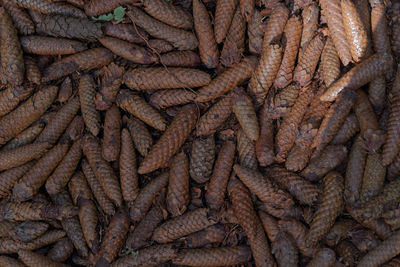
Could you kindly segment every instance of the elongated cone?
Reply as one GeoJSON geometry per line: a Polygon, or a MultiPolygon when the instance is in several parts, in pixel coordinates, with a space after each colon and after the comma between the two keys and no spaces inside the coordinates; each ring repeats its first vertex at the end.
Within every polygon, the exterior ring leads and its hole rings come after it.
{"type": "Polygon", "coordinates": [[[294,266],[298,265],[298,257],[299,257],[298,253],[298,249],[293,238],[288,234],[285,232],[279,232],[275,241],[276,242],[272,242],[271,249],[272,254],[274,255],[277,261],[279,267],[280,266],[294,266]]]}
{"type": "Polygon", "coordinates": [[[159,243],[167,243],[192,233],[197,232],[217,223],[217,221],[212,218],[210,218],[208,214],[209,210],[205,208],[200,208],[187,212],[180,216],[171,219],[167,221],[155,229],[153,233],[152,239],[159,243]]]}
{"type": "Polygon", "coordinates": [[[214,79],[207,85],[201,88],[197,91],[198,95],[195,101],[200,102],[207,102],[217,98],[222,95],[230,91],[235,87],[240,84],[244,81],[250,78],[258,63],[258,59],[253,56],[249,56],[242,59],[242,61],[235,66],[226,70],[220,75],[214,79]]]}
{"type": "Polygon", "coordinates": [[[337,50],[339,56],[344,66],[346,66],[352,61],[352,57],[350,49],[350,46],[347,41],[346,33],[344,25],[343,20],[341,5],[341,0],[335,0],[331,1],[329,0],[321,0],[320,3],[323,12],[328,24],[328,28],[334,44],[337,50]]]}
{"type": "Polygon", "coordinates": [[[316,247],[308,247],[306,244],[306,236],[308,231],[309,231],[307,227],[299,221],[295,219],[290,218],[281,219],[278,223],[280,229],[290,234],[294,239],[298,247],[301,254],[305,255],[311,258],[316,251],[316,247]]]}
{"type": "Polygon", "coordinates": [[[253,15],[249,21],[248,22],[247,33],[249,40],[249,51],[252,53],[257,54],[261,54],[262,50],[262,45],[264,33],[262,29],[262,16],[260,12],[256,9],[254,9],[254,11],[253,15]]]}
{"type": "Polygon", "coordinates": [[[244,132],[248,138],[252,141],[257,141],[259,137],[259,133],[260,131],[257,116],[253,105],[251,100],[246,94],[241,94],[235,97],[233,101],[233,105],[232,109],[244,132]]]}
{"type": "Polygon", "coordinates": [[[237,175],[243,183],[265,203],[270,203],[273,207],[282,209],[291,207],[295,204],[290,194],[275,186],[269,178],[264,176],[257,171],[246,168],[236,164],[234,166],[234,170],[237,175]]]}
{"type": "Polygon", "coordinates": [[[120,210],[113,216],[108,226],[98,254],[99,258],[97,261],[96,266],[106,266],[112,262],[118,254],[119,250],[122,248],[126,235],[128,232],[130,223],[129,218],[125,211],[120,210]]]}
{"type": "Polygon", "coordinates": [[[330,36],[327,40],[321,55],[321,63],[323,79],[326,86],[328,87],[339,77],[340,73],[340,59],[338,55],[332,39],[330,36]]]}
{"type": "Polygon", "coordinates": [[[73,119],[79,110],[80,106],[79,97],[74,97],[69,100],[67,104],[65,104],[47,124],[45,128],[37,138],[36,141],[39,142],[47,142],[52,144],[56,143],[59,138],[66,129],[73,119]]]}
{"type": "Polygon", "coordinates": [[[64,237],[66,233],[64,231],[60,230],[50,230],[40,237],[36,239],[31,242],[26,243],[15,241],[9,238],[6,238],[0,239],[0,252],[6,254],[17,253],[20,249],[35,250],[51,244],[55,242],[64,237]]]}
{"type": "Polygon", "coordinates": [[[328,233],[330,229],[333,225],[336,219],[343,209],[343,179],[341,175],[335,172],[331,172],[326,176],[324,177],[323,184],[323,192],[320,204],[315,214],[310,226],[310,230],[307,235],[306,242],[307,246],[311,247],[316,245],[318,241],[328,233]]]}
{"type": "Polygon", "coordinates": [[[35,31],[35,26],[32,20],[27,12],[16,4],[10,1],[3,1],[3,5],[12,18],[13,21],[16,29],[17,29],[20,34],[25,35],[29,35],[34,33],[35,31]]]}
{"type": "Polygon", "coordinates": [[[190,168],[189,172],[192,179],[199,183],[203,183],[207,181],[212,173],[214,163],[215,155],[215,143],[214,136],[211,135],[205,139],[195,139],[192,145],[190,160],[190,168]]]}
{"type": "Polygon", "coordinates": [[[165,40],[161,39],[150,39],[148,42],[149,47],[154,51],[160,53],[164,53],[169,52],[174,50],[174,46],[169,42],[165,40]]]}
{"type": "Polygon", "coordinates": [[[43,72],[42,82],[46,82],[60,78],[67,75],[71,74],[76,71],[81,70],[86,70],[101,67],[108,64],[112,61],[113,55],[110,51],[104,48],[93,48],[84,51],[64,58],[52,64],[46,68],[43,72]]]}
{"type": "Polygon", "coordinates": [[[221,43],[225,38],[226,34],[227,34],[237,6],[239,2],[238,0],[223,0],[221,1],[217,1],[214,21],[214,25],[215,39],[217,43],[221,43]]]}
{"type": "Polygon", "coordinates": [[[364,172],[361,190],[360,195],[360,203],[365,203],[373,197],[381,192],[384,185],[386,174],[386,169],[382,162],[382,158],[380,153],[370,153],[367,157],[364,172]]]}
{"type": "MultiPolygon", "coordinates": [[[[37,202],[22,202],[18,203],[14,202],[5,202],[1,205],[0,212],[0,217],[3,219],[13,221],[22,221],[33,220],[40,221],[38,220],[56,219],[61,220],[65,218],[69,218],[75,216],[77,212],[76,208],[70,205],[63,205],[63,206],[37,202]]],[[[45,238],[45,234],[41,237],[45,238]]]]}
{"type": "Polygon", "coordinates": [[[168,192],[166,202],[168,211],[174,216],[179,216],[183,214],[186,210],[190,200],[189,191],[189,162],[185,152],[181,152],[176,155],[172,161],[170,168],[168,188],[168,192]]]}
{"type": "Polygon", "coordinates": [[[8,267],[24,267],[27,266],[20,261],[10,257],[4,256],[0,256],[0,262],[1,266],[8,267]]]}
{"type": "Polygon", "coordinates": [[[218,211],[222,206],[224,202],[226,190],[233,164],[236,148],[235,144],[231,141],[226,141],[220,150],[217,158],[215,164],[211,178],[209,184],[207,185],[207,189],[205,197],[207,203],[210,208],[218,211]]]}
{"type": "Polygon", "coordinates": [[[251,257],[251,251],[249,247],[243,246],[238,246],[234,247],[207,248],[199,249],[185,249],[179,252],[176,258],[173,259],[173,263],[179,265],[202,266],[226,266],[235,265],[243,263],[247,263],[251,257]]]}
{"type": "Polygon", "coordinates": [[[284,161],[293,145],[296,139],[297,129],[305,113],[307,108],[311,101],[314,95],[314,91],[311,85],[310,85],[302,89],[296,101],[292,107],[289,114],[285,116],[276,136],[275,143],[276,141],[276,160],[280,162],[284,161]]]}
{"type": "Polygon", "coordinates": [[[198,111],[197,107],[193,103],[188,105],[184,106],[176,116],[167,129],[155,145],[154,145],[141,164],[138,170],[139,174],[147,173],[155,170],[162,166],[169,160],[171,156],[175,154],[183,144],[191,132],[194,128],[198,117],[198,111]]]}
{"type": "Polygon", "coordinates": [[[186,237],[185,238],[185,243],[188,247],[193,248],[200,248],[206,246],[207,244],[214,243],[218,243],[222,242],[225,238],[227,233],[226,232],[223,225],[219,224],[218,224],[211,226],[201,231],[191,234],[186,237]]]}
{"type": "Polygon", "coordinates": [[[258,213],[259,216],[263,226],[268,238],[271,242],[274,242],[276,240],[277,236],[280,231],[279,227],[278,222],[274,217],[265,212],[261,210],[259,210],[258,213]]]}
{"type": "Polygon", "coordinates": [[[35,143],[16,148],[11,150],[5,151],[0,151],[0,170],[5,170],[17,167],[22,165],[34,159],[40,158],[51,146],[47,143],[35,143]]]}
{"type": "Polygon", "coordinates": [[[58,88],[55,86],[47,86],[37,92],[18,107],[11,112],[4,116],[0,118],[0,145],[4,144],[8,141],[31,125],[31,124],[39,119],[49,107],[56,97],[58,88]]]}
{"type": "Polygon", "coordinates": [[[127,203],[131,203],[135,200],[139,193],[139,178],[137,172],[137,164],[135,148],[129,132],[127,129],[123,129],[121,133],[121,152],[119,156],[119,162],[120,178],[122,194],[123,198],[127,203]]]}
{"type": "Polygon", "coordinates": [[[352,57],[355,62],[361,61],[366,55],[368,47],[368,36],[366,26],[368,25],[364,25],[361,15],[358,11],[354,1],[346,0],[341,0],[341,7],[344,27],[348,44],[349,44],[352,57]]]}
{"type": "Polygon", "coordinates": [[[72,243],[69,238],[63,238],[59,240],[54,244],[54,245],[49,251],[47,254],[47,258],[48,257],[54,261],[59,262],[65,262],[72,254],[74,250],[74,247],[72,243]]]}
{"type": "Polygon", "coordinates": [[[141,221],[145,216],[152,204],[157,195],[161,190],[164,187],[168,184],[169,174],[167,173],[163,173],[154,179],[148,184],[143,188],[141,189],[139,194],[130,208],[130,218],[134,221],[141,221]]]}
{"type": "Polygon", "coordinates": [[[43,122],[37,122],[39,123],[35,123],[31,126],[25,130],[23,131],[12,139],[5,145],[2,148],[2,150],[10,150],[26,145],[31,144],[41,132],[45,127],[45,123],[43,122]]]}
{"type": "Polygon", "coordinates": [[[80,77],[79,86],[79,97],[81,106],[81,110],[82,114],[85,124],[89,130],[94,136],[98,135],[99,131],[100,131],[101,125],[100,113],[96,110],[95,106],[94,99],[96,92],[95,88],[95,84],[92,76],[88,75],[84,75],[80,77]]]}
{"type": "Polygon", "coordinates": [[[318,151],[321,151],[335,136],[343,124],[345,120],[351,109],[355,103],[356,99],[356,94],[351,90],[345,90],[339,97],[333,105],[331,105],[322,122],[316,136],[313,141],[312,146],[314,148],[318,151]]]}
{"type": "Polygon", "coordinates": [[[61,103],[67,102],[72,96],[73,92],[72,82],[70,77],[68,75],[63,81],[60,86],[59,93],[58,91],[57,101],[61,103]]]}
{"type": "Polygon", "coordinates": [[[105,35],[113,37],[130,42],[140,44],[145,44],[148,39],[149,36],[147,32],[140,28],[130,24],[120,23],[118,24],[108,23],[103,26],[103,31],[105,35]]]}
{"type": "Polygon", "coordinates": [[[197,124],[196,129],[196,135],[199,136],[213,134],[223,123],[230,115],[232,112],[233,101],[234,93],[231,92],[223,97],[207,110],[207,112],[201,116],[197,124]]]}
{"type": "Polygon", "coordinates": [[[97,227],[98,222],[98,218],[97,209],[93,201],[88,199],[85,199],[79,202],[79,216],[80,224],[82,228],[83,235],[89,248],[91,249],[93,253],[97,253],[99,248],[99,235],[97,227]]]}
{"type": "Polygon", "coordinates": [[[385,53],[376,53],[363,61],[354,67],[335,82],[333,83],[321,97],[321,100],[326,101],[334,101],[338,96],[345,88],[348,89],[355,90],[384,74],[390,69],[392,65],[393,59],[389,54],[385,53]]]}
{"type": "Polygon", "coordinates": [[[120,258],[114,262],[111,266],[114,267],[123,267],[127,266],[138,267],[146,265],[155,266],[153,265],[158,265],[171,260],[177,256],[178,250],[173,244],[166,244],[162,245],[153,245],[138,251],[138,256],[130,255],[120,258]]]}
{"type": "Polygon", "coordinates": [[[59,144],[53,148],[48,152],[26,173],[14,187],[13,192],[13,199],[20,201],[25,201],[32,198],[39,190],[42,185],[46,182],[46,180],[62,159],[68,150],[68,145],[64,144],[59,144]]]}
{"type": "Polygon", "coordinates": [[[191,29],[193,24],[193,20],[192,15],[183,8],[172,3],[161,0],[143,0],[144,9],[148,14],[156,19],[174,27],[186,29],[191,29]]]}
{"type": "Polygon", "coordinates": [[[115,100],[122,82],[123,74],[125,73],[125,69],[112,63],[102,69],[103,73],[100,77],[101,82],[101,86],[100,90],[96,95],[95,101],[96,105],[96,109],[101,110],[106,110],[110,108],[112,104],[115,100]]]}
{"type": "Polygon", "coordinates": [[[78,139],[71,147],[52,174],[47,180],[45,186],[47,192],[51,195],[61,192],[63,188],[67,185],[69,181],[76,169],[82,156],[82,149],[81,147],[82,143],[82,139],[78,139]]]}
{"type": "Polygon", "coordinates": [[[267,170],[267,176],[274,180],[280,186],[285,189],[298,199],[301,204],[311,205],[317,201],[319,197],[321,192],[316,186],[294,173],[290,172],[283,168],[276,166],[267,170]]]}
{"type": "Polygon", "coordinates": [[[283,32],[289,16],[289,11],[283,3],[277,3],[274,7],[272,12],[265,29],[263,41],[263,55],[266,51],[266,48],[273,42],[279,42],[281,38],[283,32]]]}
{"type": "Polygon", "coordinates": [[[176,88],[187,88],[198,87],[206,85],[210,83],[210,75],[202,71],[196,69],[184,68],[170,68],[166,69],[161,67],[153,67],[151,68],[137,68],[132,70],[125,73],[124,78],[124,82],[129,88],[137,90],[171,89],[176,88]]]}
{"type": "Polygon", "coordinates": [[[43,0],[12,0],[12,3],[13,2],[24,8],[31,9],[39,12],[43,14],[53,14],[53,13],[62,15],[82,18],[86,18],[86,14],[81,10],[80,9],[68,4],[61,2],[55,2],[43,0]]]}
{"type": "Polygon", "coordinates": [[[346,147],[340,145],[336,146],[328,146],[316,157],[311,160],[309,164],[301,173],[303,177],[310,181],[316,181],[322,178],[326,174],[340,164],[346,157],[348,152],[346,147]]]}
{"type": "Polygon", "coordinates": [[[321,55],[324,48],[326,39],[324,38],[322,34],[317,34],[309,43],[302,53],[298,63],[294,71],[293,77],[293,81],[298,82],[302,87],[309,85],[314,75],[315,70],[317,66],[321,55]]]}
{"type": "Polygon", "coordinates": [[[102,155],[105,160],[109,161],[116,161],[120,154],[121,140],[120,138],[121,134],[121,126],[122,122],[121,119],[121,115],[118,107],[114,105],[106,112],[104,124],[103,129],[104,127],[103,134],[102,155]]]}
{"type": "Polygon", "coordinates": [[[282,47],[278,44],[271,44],[263,48],[263,50],[260,61],[254,73],[251,78],[248,88],[249,92],[254,97],[257,106],[263,105],[267,94],[270,88],[273,84],[280,68],[283,54],[282,47]]]}
{"type": "Polygon", "coordinates": [[[37,62],[34,58],[27,56],[24,57],[24,61],[26,72],[26,79],[31,83],[38,85],[41,83],[41,73],[39,68],[37,64],[37,62]]]}
{"type": "Polygon", "coordinates": [[[302,31],[300,45],[301,50],[299,51],[299,55],[300,57],[302,53],[312,39],[315,34],[315,33],[318,28],[319,22],[320,10],[317,4],[315,3],[311,3],[311,4],[304,8],[302,12],[303,29],[302,31]]]}
{"type": "Polygon", "coordinates": [[[283,39],[285,43],[284,46],[284,52],[281,64],[279,70],[275,79],[274,84],[275,88],[283,88],[289,85],[292,81],[293,75],[293,71],[295,67],[296,60],[299,49],[302,30],[302,22],[300,16],[293,16],[288,20],[284,30],[283,39]]]}
{"type": "Polygon", "coordinates": [[[91,200],[93,199],[93,195],[91,190],[83,174],[80,170],[73,175],[68,184],[69,193],[70,193],[72,201],[73,201],[74,205],[78,205],[80,201],[87,199],[87,200],[91,200]]]}
{"type": "Polygon", "coordinates": [[[25,265],[29,267],[39,266],[60,267],[66,267],[70,265],[68,265],[56,262],[45,256],[26,250],[19,250],[18,253],[19,258],[20,258],[25,265]]]}
{"type": "Polygon", "coordinates": [[[335,253],[332,249],[328,248],[322,248],[317,251],[314,257],[311,261],[307,266],[309,267],[328,266],[333,266],[335,263],[335,253]]]}
{"type": "Polygon", "coordinates": [[[294,104],[299,95],[300,90],[300,86],[296,84],[292,84],[280,90],[273,98],[266,100],[261,110],[262,114],[260,114],[260,122],[262,118],[263,119],[277,119],[285,116],[289,113],[290,109],[294,104]]]}
{"type": "Polygon", "coordinates": [[[163,192],[158,196],[157,196],[151,209],[147,213],[143,219],[136,225],[133,231],[129,233],[126,243],[126,246],[131,248],[135,250],[139,249],[148,244],[149,244],[148,239],[156,228],[164,219],[163,212],[165,209],[165,192],[163,192]]]}
{"type": "Polygon", "coordinates": [[[9,85],[5,90],[0,93],[0,117],[5,115],[17,107],[20,102],[30,96],[34,89],[34,87],[30,86],[15,86],[9,85]]]}
{"type": "Polygon", "coordinates": [[[216,41],[215,42],[214,32],[208,12],[205,6],[201,0],[193,0],[193,13],[194,27],[199,43],[199,52],[202,63],[208,68],[214,68],[218,65],[219,53],[216,41]]]}
{"type": "Polygon", "coordinates": [[[242,129],[239,129],[237,133],[237,147],[239,159],[239,163],[243,166],[256,170],[258,166],[257,158],[256,156],[255,143],[250,140],[244,133],[242,129]]]}
{"type": "Polygon", "coordinates": [[[256,154],[260,166],[264,167],[270,165],[274,160],[274,126],[272,121],[266,115],[263,108],[260,114],[260,134],[255,144],[256,154]]]}
{"type": "Polygon", "coordinates": [[[152,137],[143,122],[133,117],[132,118],[124,117],[123,120],[127,122],[126,123],[130,133],[135,146],[135,147],[142,156],[145,157],[151,148],[153,144],[153,140],[152,137]]]}
{"type": "Polygon", "coordinates": [[[380,266],[398,254],[400,243],[400,232],[396,231],[379,245],[375,248],[367,253],[360,261],[357,265],[361,267],[370,266],[380,266]]]}
{"type": "Polygon", "coordinates": [[[190,90],[184,89],[169,89],[165,90],[160,90],[152,94],[149,100],[149,104],[158,109],[166,108],[168,107],[187,104],[193,101],[196,97],[196,93],[190,90]]]}
{"type": "Polygon", "coordinates": [[[68,16],[56,15],[51,15],[43,16],[41,22],[36,25],[37,32],[40,33],[55,37],[62,37],[70,39],[77,39],[90,41],[94,41],[99,38],[103,35],[101,28],[101,24],[87,18],[80,18],[68,16]]]}
{"type": "Polygon", "coordinates": [[[227,67],[233,67],[241,61],[245,46],[246,22],[241,13],[240,9],[236,9],[235,13],[234,15],[222,49],[221,54],[220,60],[223,65],[227,67]]]}
{"type": "Polygon", "coordinates": [[[191,51],[171,51],[171,52],[160,55],[160,62],[166,66],[177,67],[195,67],[200,65],[201,64],[201,60],[199,55],[195,52],[191,51]]]}
{"type": "Polygon", "coordinates": [[[107,196],[104,191],[99,181],[96,177],[87,160],[83,160],[82,163],[82,169],[85,175],[87,181],[91,189],[96,200],[100,207],[104,212],[104,213],[108,215],[112,215],[115,213],[115,209],[112,202],[107,196]]]}
{"type": "MultiPolygon", "coordinates": [[[[192,50],[196,49],[198,45],[198,41],[195,35],[191,32],[187,31],[171,26],[160,21],[148,15],[142,11],[138,8],[132,7],[129,12],[127,12],[128,17],[132,20],[132,22],[142,28],[152,36],[156,38],[164,39],[172,44],[176,48],[179,50],[192,50]]],[[[164,14],[164,11],[160,12],[164,14]]]]}
{"type": "Polygon", "coordinates": [[[79,41],[62,38],[56,38],[52,37],[40,36],[30,35],[32,36],[21,36],[20,40],[23,51],[27,53],[41,55],[63,55],[74,54],[82,51],[87,49],[87,45],[79,41]]]}
{"type": "Polygon", "coordinates": [[[126,41],[111,37],[102,37],[97,40],[102,44],[102,45],[111,51],[115,54],[119,56],[135,63],[142,64],[151,64],[157,61],[157,58],[155,54],[143,47],[130,43],[126,41]]]}
{"type": "Polygon", "coordinates": [[[331,144],[337,145],[340,144],[344,144],[348,141],[360,130],[359,125],[357,118],[354,113],[351,113],[346,119],[342,126],[331,142],[331,144]]]}
{"type": "Polygon", "coordinates": [[[389,165],[395,158],[399,151],[399,142],[400,140],[397,134],[400,130],[400,120],[399,122],[400,116],[400,67],[399,67],[393,87],[391,92],[392,96],[390,110],[389,118],[387,128],[386,140],[383,147],[382,162],[385,166],[389,165]]]}
{"type": "Polygon", "coordinates": [[[250,194],[246,187],[237,179],[233,178],[229,183],[228,188],[229,195],[233,205],[235,213],[239,221],[247,236],[253,256],[257,266],[277,266],[271,254],[267,239],[263,227],[259,218],[253,207],[253,205],[250,194]]]}
{"type": "Polygon", "coordinates": [[[152,107],[139,95],[131,91],[126,89],[121,89],[117,97],[116,103],[119,107],[135,116],[144,122],[152,127],[161,131],[164,131],[166,127],[166,122],[159,112],[152,107]]]}
{"type": "Polygon", "coordinates": [[[101,150],[98,139],[91,135],[87,135],[83,138],[82,149],[84,154],[87,158],[91,168],[108,198],[109,198],[119,207],[122,203],[122,197],[120,185],[118,180],[114,173],[112,168],[109,163],[104,160],[101,155],[101,150]]]}
{"type": "Polygon", "coordinates": [[[23,83],[25,71],[22,49],[18,39],[18,34],[13,24],[12,20],[10,16],[4,8],[0,8],[0,39],[1,43],[0,50],[1,55],[3,55],[0,60],[2,68],[8,82],[13,85],[19,85],[23,83]]]}
{"type": "Polygon", "coordinates": [[[2,198],[6,198],[11,195],[12,191],[12,189],[14,186],[23,175],[34,165],[34,161],[32,161],[18,167],[12,168],[5,171],[0,174],[0,197],[2,198]]]}
{"type": "Polygon", "coordinates": [[[28,242],[42,235],[46,232],[49,227],[50,226],[46,223],[44,222],[26,221],[20,224],[14,228],[12,232],[10,233],[10,237],[11,237],[15,240],[23,242],[28,242]]]}

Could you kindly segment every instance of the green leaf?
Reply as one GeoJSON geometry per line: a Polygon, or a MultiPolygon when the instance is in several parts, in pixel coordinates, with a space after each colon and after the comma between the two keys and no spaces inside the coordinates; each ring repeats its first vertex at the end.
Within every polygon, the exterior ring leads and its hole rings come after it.
{"type": "Polygon", "coordinates": [[[94,17],[93,19],[95,20],[106,21],[111,21],[113,18],[114,17],[112,13],[107,13],[109,14],[104,14],[97,17],[98,18],[94,17]]]}
{"type": "Polygon", "coordinates": [[[114,9],[114,19],[118,21],[120,21],[124,18],[125,12],[125,8],[121,6],[120,6],[114,9]]]}

